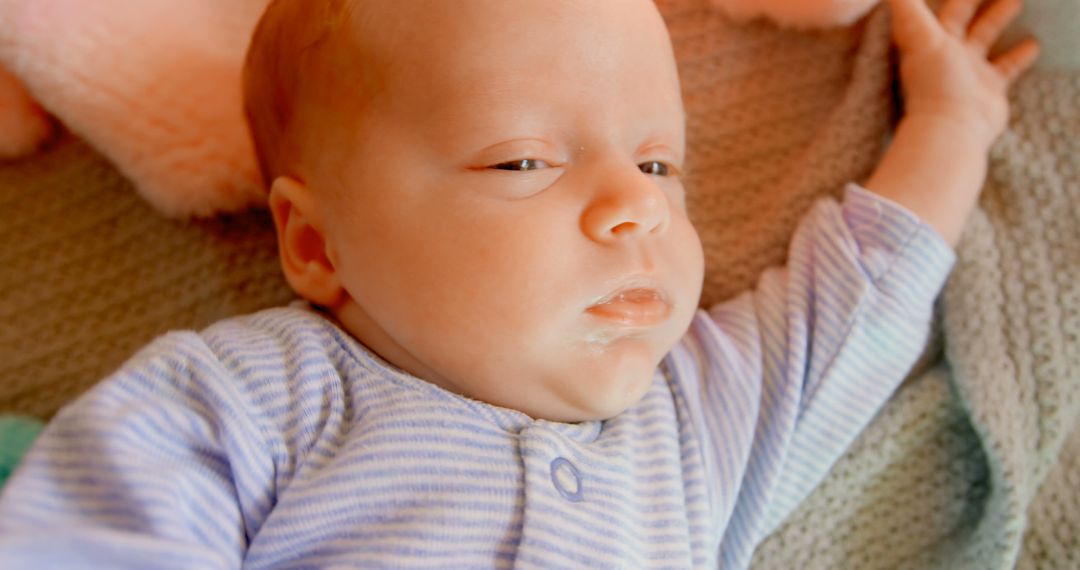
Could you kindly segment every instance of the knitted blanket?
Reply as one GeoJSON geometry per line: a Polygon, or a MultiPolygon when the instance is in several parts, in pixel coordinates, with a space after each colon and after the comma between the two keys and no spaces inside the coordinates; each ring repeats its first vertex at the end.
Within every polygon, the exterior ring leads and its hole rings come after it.
{"type": "Polygon", "coordinates": [[[25,418],[17,416],[0,415],[0,488],[4,484],[21,460],[23,456],[43,427],[42,421],[32,418],[25,418]]]}
{"type": "MultiPolygon", "coordinates": [[[[1026,76],[1014,90],[1013,124],[993,151],[990,176],[980,204],[958,248],[959,262],[941,300],[940,326],[920,366],[813,495],[757,550],[756,568],[1080,568],[1080,395],[1080,153],[1075,138],[1080,132],[1080,71],[1041,69],[1026,76]]],[[[167,221],[140,201],[124,177],[83,143],[68,136],[34,158],[0,165],[0,204],[7,213],[0,226],[0,410],[45,418],[104,376],[155,335],[174,328],[200,328],[223,317],[285,303],[292,297],[277,267],[272,227],[264,211],[199,222],[167,221]]],[[[763,267],[783,262],[786,242],[799,217],[817,196],[841,193],[844,181],[864,179],[879,157],[896,114],[887,14],[881,10],[849,29],[814,33],[786,32],[765,24],[732,25],[707,7],[707,0],[661,0],[679,60],[689,121],[688,202],[706,249],[707,275],[702,302],[706,307],[752,285],[763,267]]]]}

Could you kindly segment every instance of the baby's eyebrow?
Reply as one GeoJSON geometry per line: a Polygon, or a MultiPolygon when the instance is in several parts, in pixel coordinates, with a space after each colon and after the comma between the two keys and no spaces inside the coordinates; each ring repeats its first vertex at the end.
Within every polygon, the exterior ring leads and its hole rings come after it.
{"type": "MultiPolygon", "coordinates": [[[[674,128],[665,126],[654,130],[650,132],[642,140],[644,141],[638,146],[639,150],[643,150],[659,146],[666,147],[677,154],[680,160],[685,152],[685,128],[674,128]]],[[[685,121],[681,124],[685,125],[685,121]]]]}

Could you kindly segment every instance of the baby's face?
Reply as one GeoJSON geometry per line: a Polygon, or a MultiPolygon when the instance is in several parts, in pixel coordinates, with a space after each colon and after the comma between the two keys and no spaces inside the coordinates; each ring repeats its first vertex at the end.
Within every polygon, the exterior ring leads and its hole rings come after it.
{"type": "Polygon", "coordinates": [[[348,330],[385,359],[416,376],[468,397],[554,421],[601,419],[619,414],[645,394],[659,361],[687,329],[699,298],[704,263],[699,238],[687,219],[679,173],[684,158],[684,118],[674,58],[662,20],[650,0],[459,0],[395,3],[396,20],[385,24],[376,94],[365,105],[354,143],[339,153],[338,169],[319,176],[320,183],[337,185],[337,191],[321,195],[328,253],[347,298],[334,312],[348,330]]]}

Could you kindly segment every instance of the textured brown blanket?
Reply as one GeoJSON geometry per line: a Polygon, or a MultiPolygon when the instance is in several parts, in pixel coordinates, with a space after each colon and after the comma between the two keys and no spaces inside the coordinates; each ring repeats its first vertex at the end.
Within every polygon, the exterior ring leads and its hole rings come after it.
{"type": "MultiPolygon", "coordinates": [[[[959,249],[959,263],[943,295],[941,330],[921,366],[807,502],[759,550],[754,564],[761,568],[1045,568],[1080,568],[1080,438],[1076,431],[1080,399],[1080,281],[1080,72],[1041,70],[1023,79],[1015,90],[1014,123],[994,151],[991,178],[959,249]]],[[[105,375],[155,335],[173,328],[198,328],[226,316],[281,304],[292,298],[277,268],[272,231],[267,215],[257,212],[203,222],[174,222],[161,217],[138,199],[127,181],[83,143],[67,137],[36,157],[0,166],[0,205],[7,213],[0,229],[0,410],[47,417],[105,375]]],[[[681,69],[689,118],[690,161],[687,178],[692,214],[706,247],[708,275],[702,304],[709,305],[751,285],[763,267],[783,262],[786,241],[802,212],[818,195],[839,194],[845,181],[863,179],[881,153],[895,112],[887,16],[882,10],[850,29],[819,33],[784,32],[762,23],[734,27],[695,0],[663,0],[681,69]]]]}

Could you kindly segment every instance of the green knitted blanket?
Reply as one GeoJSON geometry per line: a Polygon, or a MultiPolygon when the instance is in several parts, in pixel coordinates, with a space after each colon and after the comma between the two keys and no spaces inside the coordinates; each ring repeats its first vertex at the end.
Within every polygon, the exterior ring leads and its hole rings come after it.
{"type": "Polygon", "coordinates": [[[1013,125],[995,148],[987,188],[958,248],[959,261],[941,299],[942,336],[928,354],[923,368],[907,382],[814,495],[759,550],[755,560],[761,568],[937,568],[949,569],[1080,568],[1080,229],[1080,73],[1073,71],[1040,71],[1024,79],[1014,94],[1013,125]]]}
{"type": "Polygon", "coordinates": [[[0,488],[18,465],[21,458],[43,427],[42,421],[36,419],[17,416],[0,416],[0,488]]]}

